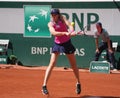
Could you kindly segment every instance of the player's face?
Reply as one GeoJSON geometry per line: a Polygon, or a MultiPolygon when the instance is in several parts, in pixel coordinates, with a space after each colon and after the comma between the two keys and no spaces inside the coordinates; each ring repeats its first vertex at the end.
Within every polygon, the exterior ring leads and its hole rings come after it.
{"type": "Polygon", "coordinates": [[[57,22],[59,18],[59,14],[52,14],[53,21],[57,22]]]}
{"type": "Polygon", "coordinates": [[[96,25],[97,30],[99,34],[101,33],[102,29],[100,25],[96,25]]]}

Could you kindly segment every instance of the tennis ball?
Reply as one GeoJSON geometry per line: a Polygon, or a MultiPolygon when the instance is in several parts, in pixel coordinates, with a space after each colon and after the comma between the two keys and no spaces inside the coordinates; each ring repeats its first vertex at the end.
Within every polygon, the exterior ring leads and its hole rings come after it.
{"type": "Polygon", "coordinates": [[[71,22],[71,25],[74,26],[76,24],[73,22],[71,22]]]}

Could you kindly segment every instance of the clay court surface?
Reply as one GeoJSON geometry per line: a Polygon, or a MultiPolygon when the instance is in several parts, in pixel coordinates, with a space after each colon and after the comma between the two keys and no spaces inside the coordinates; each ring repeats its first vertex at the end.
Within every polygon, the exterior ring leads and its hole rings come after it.
{"type": "Polygon", "coordinates": [[[46,67],[33,67],[31,68],[14,65],[15,66],[0,65],[1,66],[0,73],[0,98],[120,98],[120,73],[112,73],[108,74],[102,73],[91,73],[87,70],[83,69],[79,69],[81,83],[82,85],[82,91],[80,95],[76,95],[75,90],[75,85],[76,83],[74,75],[71,69],[64,70],[66,69],[62,68],[54,68],[52,74],[48,83],[48,89],[50,93],[49,96],[44,95],[41,93],[41,89],[45,72],[46,67]]]}

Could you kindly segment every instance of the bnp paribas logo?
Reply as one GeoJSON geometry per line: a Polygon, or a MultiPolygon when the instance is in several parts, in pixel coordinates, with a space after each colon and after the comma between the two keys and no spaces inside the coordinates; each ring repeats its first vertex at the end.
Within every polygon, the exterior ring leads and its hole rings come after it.
{"type": "Polygon", "coordinates": [[[27,5],[25,6],[24,7],[24,36],[27,37],[51,37],[51,35],[48,29],[48,26],[47,25],[50,20],[50,16],[51,6],[49,5],[27,5]]]}

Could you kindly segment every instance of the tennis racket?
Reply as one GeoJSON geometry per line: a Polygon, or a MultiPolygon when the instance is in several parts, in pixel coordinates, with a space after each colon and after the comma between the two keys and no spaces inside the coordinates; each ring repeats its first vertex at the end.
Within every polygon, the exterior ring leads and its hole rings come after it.
{"type": "Polygon", "coordinates": [[[86,25],[85,27],[78,32],[77,31],[77,35],[87,35],[88,30],[89,26],[90,25],[86,25]]]}
{"type": "MultiPolygon", "coordinates": [[[[85,27],[80,30],[81,31],[76,32],[77,35],[81,35],[90,36],[94,36],[94,32],[96,28],[95,29],[95,24],[86,24],[88,25],[84,26],[85,27]]],[[[72,21],[71,25],[74,26],[74,23],[72,21]]]]}
{"type": "Polygon", "coordinates": [[[96,29],[95,26],[95,24],[89,24],[91,25],[87,24],[81,31],[77,32],[77,35],[81,35],[90,36],[94,36],[94,33],[96,29]]]}

